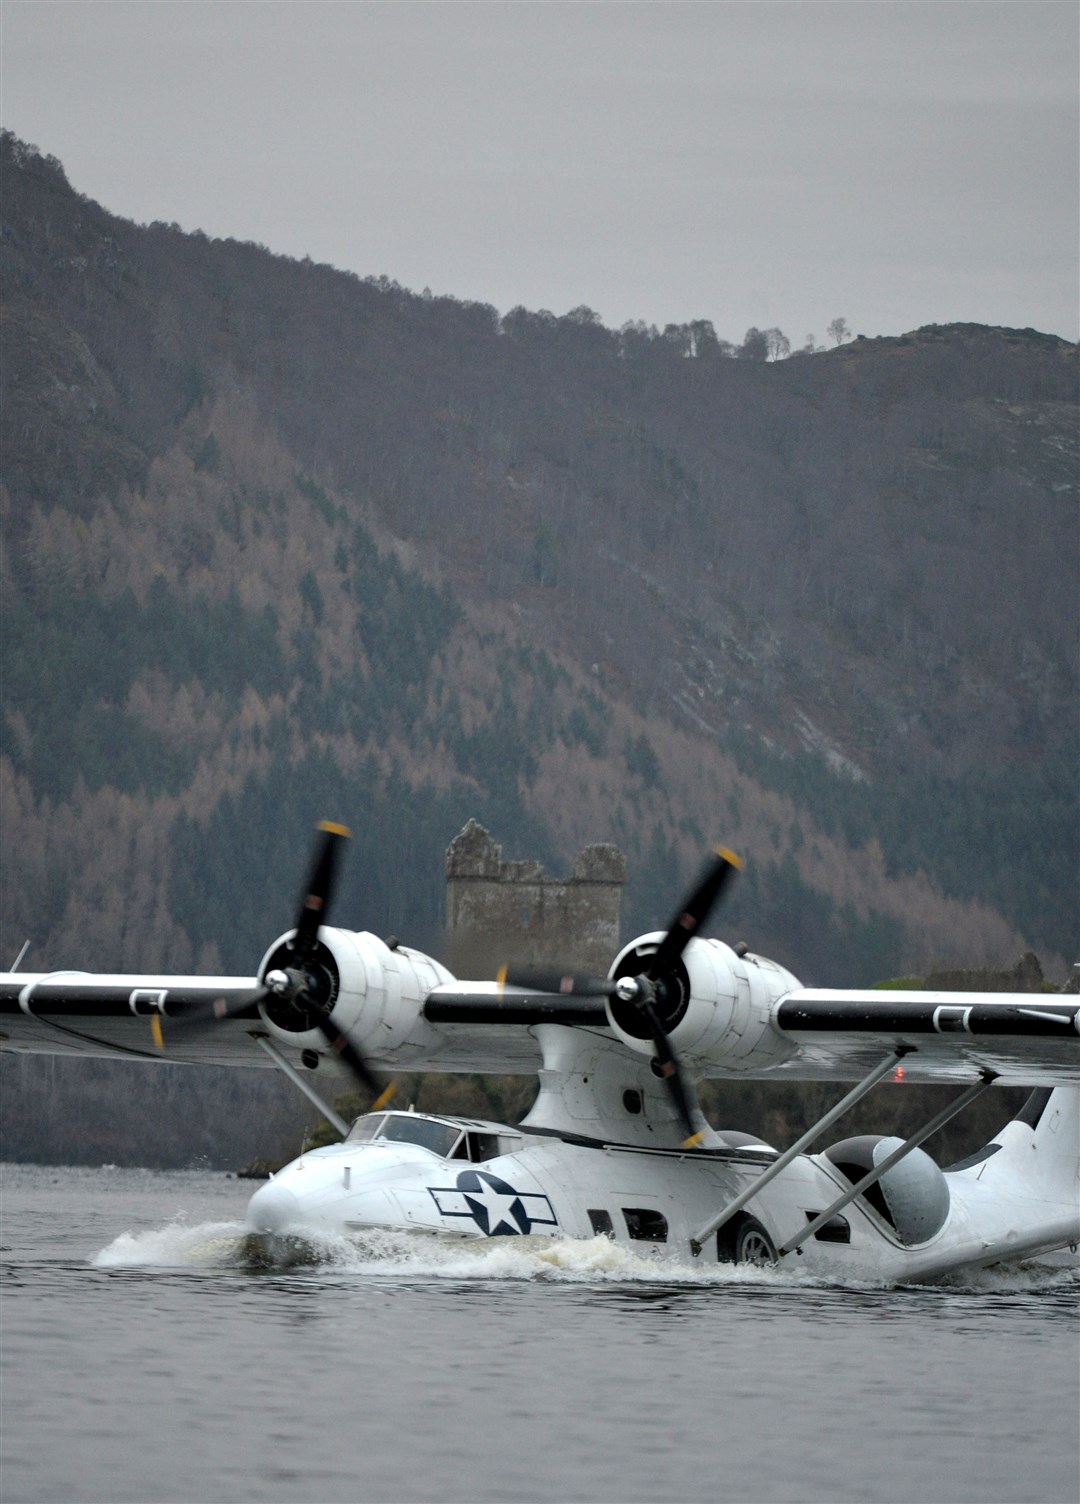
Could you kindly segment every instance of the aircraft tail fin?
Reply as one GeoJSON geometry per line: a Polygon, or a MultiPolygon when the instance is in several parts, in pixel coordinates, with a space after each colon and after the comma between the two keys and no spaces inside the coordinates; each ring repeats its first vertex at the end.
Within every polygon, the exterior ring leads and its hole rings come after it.
{"type": "Polygon", "coordinates": [[[959,1269],[1002,1263],[1019,1263],[1080,1244],[1080,1084],[1034,1090],[1017,1114],[980,1151],[944,1172],[950,1189],[953,1239],[938,1253],[930,1249],[918,1277],[935,1279],[959,1269]]]}
{"type": "Polygon", "coordinates": [[[1000,1130],[988,1148],[994,1148],[994,1155],[985,1168],[987,1176],[994,1179],[999,1174],[1020,1173],[1028,1184],[1040,1184],[1056,1197],[1071,1197],[1074,1202],[1080,1193],[1080,1086],[1070,1085],[1054,1088],[1041,1087],[1033,1090],[1018,1114],[1000,1130]]]}

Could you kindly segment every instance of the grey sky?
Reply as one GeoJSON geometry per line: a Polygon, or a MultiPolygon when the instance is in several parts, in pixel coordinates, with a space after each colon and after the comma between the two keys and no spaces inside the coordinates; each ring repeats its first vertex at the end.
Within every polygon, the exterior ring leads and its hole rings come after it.
{"type": "Polygon", "coordinates": [[[2,0],[0,108],[4,125],[61,159],[74,186],[122,216],[262,242],[273,250],[508,308],[592,306],[609,326],[711,319],[722,337],[739,340],[749,325],[780,326],[796,346],[839,315],[868,336],[956,320],[1034,327],[1076,339],[1078,328],[1078,15],[1073,0],[787,3],[622,4],[324,3],[320,0],[133,3],[2,0]]]}

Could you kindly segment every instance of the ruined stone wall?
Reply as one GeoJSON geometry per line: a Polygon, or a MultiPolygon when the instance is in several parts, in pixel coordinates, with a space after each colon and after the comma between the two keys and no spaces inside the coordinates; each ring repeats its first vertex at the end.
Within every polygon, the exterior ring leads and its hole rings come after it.
{"type": "Polygon", "coordinates": [[[537,862],[503,862],[500,847],[483,827],[471,819],[446,851],[447,964],[457,977],[491,978],[503,964],[557,962],[574,969],[605,973],[619,946],[621,899],[626,870],[625,856],[613,845],[594,845],[583,849],[569,878],[549,878],[537,862]]]}

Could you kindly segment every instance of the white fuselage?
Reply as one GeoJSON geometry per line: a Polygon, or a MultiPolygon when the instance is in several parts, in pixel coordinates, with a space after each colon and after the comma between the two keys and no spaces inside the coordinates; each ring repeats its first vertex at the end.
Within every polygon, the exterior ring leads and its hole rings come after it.
{"type": "MultiPolygon", "coordinates": [[[[361,1233],[378,1227],[453,1238],[514,1237],[591,1238],[603,1233],[643,1253],[693,1263],[692,1239],[704,1223],[761,1175],[776,1153],[762,1145],[687,1151],[573,1141],[489,1123],[408,1113],[387,1113],[358,1119],[346,1142],[306,1152],[256,1192],[248,1209],[249,1226],[262,1234],[361,1233]]],[[[1080,1216],[1074,1202],[1048,1191],[1025,1163],[1023,1178],[1009,1167],[1009,1147],[1031,1152],[1031,1129],[1011,1123],[1001,1137],[1022,1140],[966,1170],[944,1175],[924,1156],[890,1191],[899,1215],[880,1197],[877,1208],[861,1196],[795,1251],[781,1258],[781,1267],[840,1281],[907,1281],[938,1277],[955,1267],[993,1261],[1003,1243],[1015,1257],[1080,1239],[1080,1216]]],[[[793,1160],[738,1216],[702,1243],[698,1262],[761,1257],[761,1232],[775,1251],[850,1187],[851,1181],[824,1155],[802,1155],[793,1160]],[[739,1232],[752,1225],[760,1241],[744,1243],[739,1232]]]]}

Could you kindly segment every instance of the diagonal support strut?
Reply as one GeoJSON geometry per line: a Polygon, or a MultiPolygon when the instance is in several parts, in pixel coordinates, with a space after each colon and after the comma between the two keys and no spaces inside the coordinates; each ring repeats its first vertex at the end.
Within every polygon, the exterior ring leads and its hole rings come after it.
{"type": "Polygon", "coordinates": [[[876,1183],[896,1164],[906,1157],[926,1139],[965,1109],[973,1101],[990,1087],[996,1078],[996,1073],[985,1071],[981,1080],[968,1089],[892,1152],[846,1192],[804,1226],[778,1250],[778,1256],[782,1257],[794,1251],[835,1215],[876,1183]]]}
{"type": "Polygon", "coordinates": [[[868,1093],[907,1054],[912,1052],[913,1046],[897,1045],[893,1051],[871,1071],[839,1102],[764,1170],[764,1172],[717,1214],[702,1226],[690,1240],[690,1250],[695,1257],[699,1255],[705,1240],[728,1221],[774,1179],[833,1123],[868,1093]]]}
{"type": "Polygon", "coordinates": [[[322,1100],[317,1091],[264,1034],[253,1033],[251,1037],[270,1057],[276,1066],[287,1076],[339,1133],[343,1140],[348,1136],[349,1124],[331,1107],[322,1100]]]}

